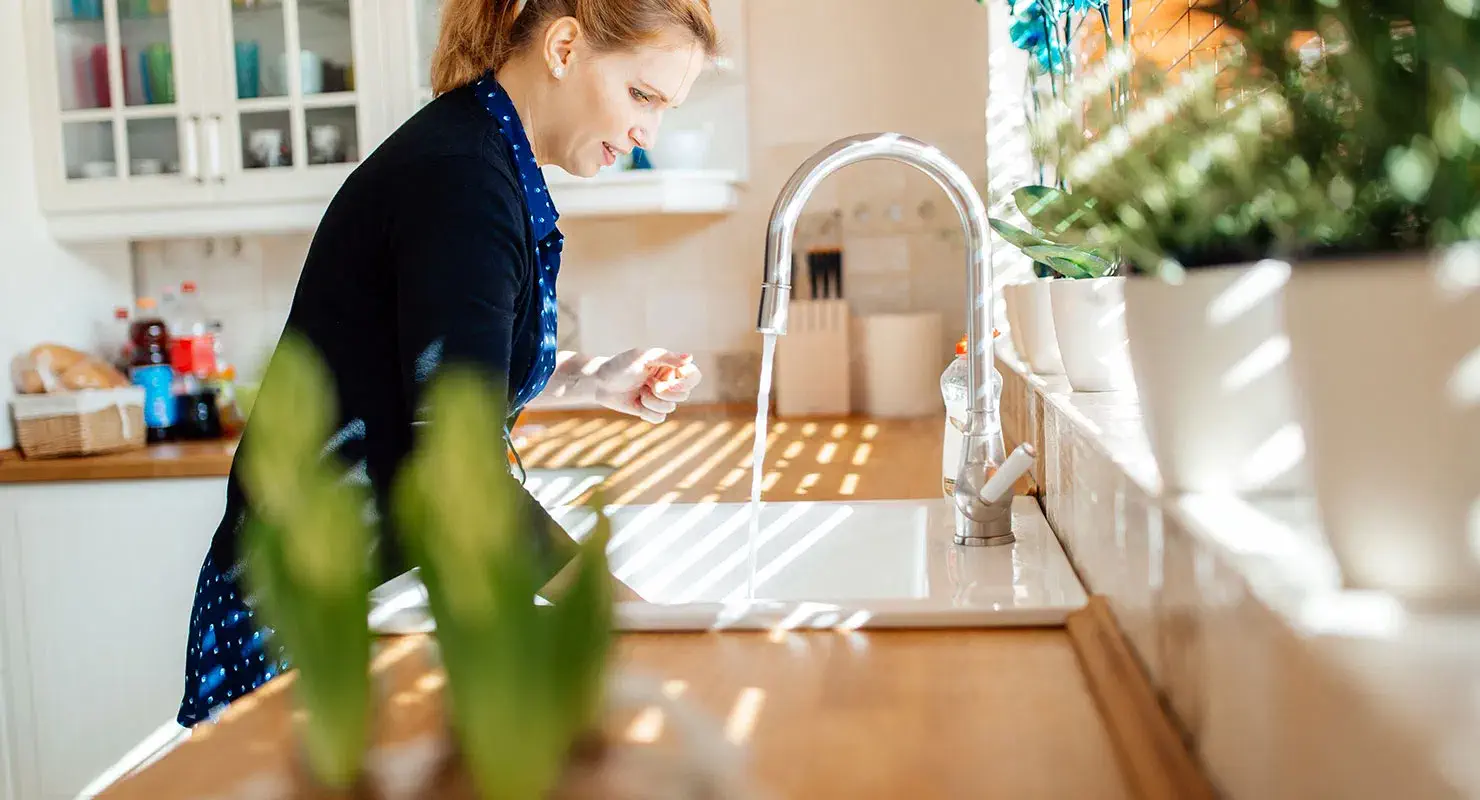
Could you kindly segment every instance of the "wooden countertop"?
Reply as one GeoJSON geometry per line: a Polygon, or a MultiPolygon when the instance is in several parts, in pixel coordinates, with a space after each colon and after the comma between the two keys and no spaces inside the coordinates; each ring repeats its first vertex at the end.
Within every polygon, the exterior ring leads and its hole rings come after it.
{"type": "MultiPolygon", "coordinates": [[[[1212,797],[1101,601],[1094,600],[1066,629],[630,634],[618,640],[621,666],[683,688],[683,697],[747,742],[751,774],[773,798],[826,798],[1140,797],[1191,800],[1212,797]]],[[[608,467],[607,499],[616,504],[748,499],[753,415],[746,409],[686,409],[659,427],[597,411],[527,415],[515,433],[527,467],[608,467]]],[[[902,421],[851,418],[773,421],[764,466],[768,499],[882,499],[939,497],[942,418],[902,421]]],[[[186,742],[152,767],[115,785],[101,796],[107,800],[227,795],[248,781],[267,781],[303,797],[325,797],[302,781],[292,727],[291,671],[230,708],[217,725],[200,727],[186,742]]],[[[422,637],[389,638],[376,666],[389,699],[374,735],[378,744],[408,743],[443,727],[441,689],[422,637]]],[[[400,798],[472,798],[466,786],[397,793],[400,798]]]]}
{"type": "MultiPolygon", "coordinates": [[[[619,505],[663,502],[735,501],[749,499],[755,411],[737,406],[703,406],[683,409],[663,424],[656,426],[610,412],[554,411],[526,413],[515,430],[515,442],[527,468],[603,467],[613,471],[604,484],[609,499],[619,505]]],[[[943,416],[912,420],[887,420],[862,417],[772,420],[765,463],[765,492],[767,499],[886,499],[939,496],[943,416]]],[[[41,482],[168,478],[226,477],[237,445],[233,440],[158,445],[132,452],[90,457],[24,460],[17,450],[0,451],[0,484],[41,482]]]]}
{"type": "Polygon", "coordinates": [[[237,443],[233,440],[175,443],[150,446],[140,450],[98,456],[43,459],[26,459],[16,450],[0,451],[0,484],[71,481],[222,477],[228,474],[237,443]]]}
{"type": "MultiPolygon", "coordinates": [[[[923,798],[1056,797],[1110,800],[1131,796],[1111,740],[1064,629],[966,633],[938,631],[679,634],[627,635],[621,641],[619,658],[624,667],[682,688],[680,699],[690,701],[749,749],[749,775],[776,798],[923,798]]],[[[250,781],[280,788],[283,796],[318,797],[296,768],[298,753],[291,729],[291,672],[231,707],[216,726],[206,726],[159,762],[100,795],[106,800],[236,795],[250,781]]],[[[377,746],[413,742],[442,729],[442,687],[427,659],[426,639],[410,637],[396,640],[379,661],[388,698],[375,738],[377,746]]],[[[471,795],[445,784],[396,796],[465,798],[471,795]]]]}

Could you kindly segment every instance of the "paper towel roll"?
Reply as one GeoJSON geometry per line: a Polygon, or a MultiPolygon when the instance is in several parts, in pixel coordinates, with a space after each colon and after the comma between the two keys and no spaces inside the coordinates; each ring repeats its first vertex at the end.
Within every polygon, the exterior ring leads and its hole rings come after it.
{"type": "Polygon", "coordinates": [[[860,318],[860,345],[864,378],[863,408],[866,414],[887,418],[925,417],[945,413],[940,390],[940,377],[952,354],[943,354],[940,350],[942,335],[942,316],[936,312],[872,315],[860,318]]]}

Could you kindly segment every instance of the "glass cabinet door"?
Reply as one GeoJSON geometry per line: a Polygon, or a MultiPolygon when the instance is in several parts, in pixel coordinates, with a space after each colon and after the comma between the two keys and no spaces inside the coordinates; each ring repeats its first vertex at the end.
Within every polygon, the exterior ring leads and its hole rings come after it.
{"type": "Polygon", "coordinates": [[[272,175],[337,164],[350,164],[359,160],[359,122],[354,53],[354,14],[357,3],[352,0],[213,0],[229,6],[231,52],[228,60],[234,80],[233,142],[234,164],[244,174],[272,175]]]}
{"type": "Polygon", "coordinates": [[[414,24],[416,46],[415,77],[415,102],[414,109],[418,110],[433,99],[431,72],[432,59],[438,39],[442,0],[412,0],[415,4],[415,13],[414,24]]]}
{"type": "Polygon", "coordinates": [[[67,182],[161,181],[196,169],[194,145],[188,134],[194,123],[182,115],[177,82],[171,0],[52,0],[54,48],[57,60],[63,167],[67,182]]]}

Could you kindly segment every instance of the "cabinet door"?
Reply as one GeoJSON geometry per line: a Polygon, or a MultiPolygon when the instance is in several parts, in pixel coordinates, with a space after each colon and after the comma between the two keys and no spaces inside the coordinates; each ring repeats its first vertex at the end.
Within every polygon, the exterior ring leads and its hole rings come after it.
{"type": "Polygon", "coordinates": [[[199,23],[191,0],[28,0],[28,62],[42,201],[47,211],[133,210],[201,202],[210,191],[201,174],[200,145],[199,84],[192,80],[192,29],[199,23]]]}
{"type": "Polygon", "coordinates": [[[225,505],[225,478],[46,484],[7,490],[0,502],[13,503],[18,525],[2,555],[13,559],[20,586],[13,588],[23,599],[22,639],[28,674],[22,684],[30,709],[17,709],[17,740],[30,744],[33,761],[16,766],[31,776],[18,786],[26,800],[67,800],[176,714],[182,692],[189,616],[200,565],[225,505]]]}
{"type": "Polygon", "coordinates": [[[329,198],[374,142],[376,105],[383,101],[374,49],[366,44],[376,42],[372,5],[362,0],[198,0],[210,8],[217,23],[217,65],[219,108],[210,112],[207,150],[220,162],[211,174],[224,201],[320,200],[329,198]]]}

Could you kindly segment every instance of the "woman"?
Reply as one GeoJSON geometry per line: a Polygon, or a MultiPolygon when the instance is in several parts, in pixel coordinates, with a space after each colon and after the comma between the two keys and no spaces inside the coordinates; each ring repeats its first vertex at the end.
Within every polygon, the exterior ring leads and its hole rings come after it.
{"type": "MultiPolygon", "coordinates": [[[[556,285],[563,239],[538,164],[554,164],[575,175],[590,177],[636,147],[651,147],[665,109],[682,102],[718,43],[706,0],[447,0],[432,76],[438,97],[384,142],[347,180],[327,211],[310,247],[286,326],[315,346],[332,374],[337,397],[338,431],[324,447],[372,489],[383,522],[391,480],[412,446],[421,390],[441,364],[469,364],[506,383],[512,417],[541,391],[561,396],[585,395],[606,406],[657,424],[686,398],[702,377],[690,357],[658,349],[629,352],[603,359],[556,353],[556,285]]],[[[242,589],[238,536],[249,509],[234,467],[228,486],[228,508],[200,572],[187,646],[186,686],[177,721],[189,728],[260,685],[288,666],[266,630],[257,628],[242,589]]],[[[534,529],[544,531],[551,575],[570,558],[574,544],[531,497],[527,502],[534,529]]],[[[385,578],[405,571],[392,532],[382,523],[376,551],[385,578]]],[[[275,379],[269,366],[263,390],[275,379]]]]}

